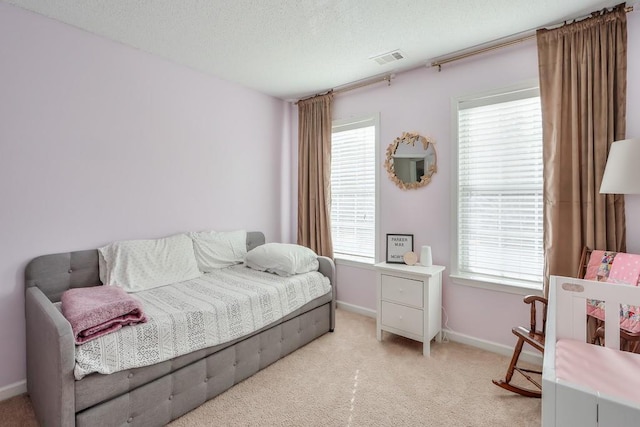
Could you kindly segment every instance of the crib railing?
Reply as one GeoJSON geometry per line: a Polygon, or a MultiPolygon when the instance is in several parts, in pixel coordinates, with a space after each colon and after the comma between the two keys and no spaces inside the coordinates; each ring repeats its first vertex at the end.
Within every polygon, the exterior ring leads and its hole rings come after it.
{"type": "Polygon", "coordinates": [[[605,308],[605,346],[620,351],[620,304],[640,305],[640,287],[634,286],[556,276],[552,276],[550,281],[546,331],[546,342],[543,366],[542,415],[543,426],[579,425],[584,426],[590,425],[597,426],[606,424],[598,424],[598,419],[612,412],[617,419],[633,417],[636,423],[640,417],[640,408],[629,402],[601,395],[578,384],[571,384],[558,379],[556,375],[556,342],[560,339],[570,339],[587,343],[587,319],[586,308],[588,299],[604,300],[605,308]]]}

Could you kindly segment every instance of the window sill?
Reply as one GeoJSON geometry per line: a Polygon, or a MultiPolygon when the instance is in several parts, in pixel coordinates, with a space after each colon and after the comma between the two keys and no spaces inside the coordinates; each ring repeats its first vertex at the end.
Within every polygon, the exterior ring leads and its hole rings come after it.
{"type": "Polygon", "coordinates": [[[452,282],[457,285],[466,286],[489,290],[499,292],[515,294],[524,296],[529,295],[542,295],[542,284],[537,285],[523,282],[511,281],[501,281],[498,279],[491,279],[483,277],[459,275],[460,274],[450,274],[449,276],[452,282]]]}
{"type": "Polygon", "coordinates": [[[375,263],[373,259],[366,258],[339,254],[334,256],[334,261],[336,265],[339,265],[353,267],[364,269],[372,269],[375,263]]]}

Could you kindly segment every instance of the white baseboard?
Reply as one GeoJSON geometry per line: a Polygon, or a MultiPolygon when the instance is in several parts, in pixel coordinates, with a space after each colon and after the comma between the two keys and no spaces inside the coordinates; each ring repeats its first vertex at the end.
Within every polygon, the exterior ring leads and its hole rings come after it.
{"type": "Polygon", "coordinates": [[[337,307],[340,309],[369,317],[376,319],[376,311],[371,309],[351,304],[345,302],[337,301],[337,307]]]}
{"type": "MultiPolygon", "coordinates": [[[[514,346],[509,346],[474,337],[443,328],[443,333],[452,341],[475,347],[507,356],[513,355],[514,346]]],[[[337,301],[337,307],[340,309],[376,319],[376,311],[371,309],[355,305],[340,301],[337,301]]],[[[522,351],[520,358],[522,361],[536,365],[542,366],[543,358],[541,353],[535,353],[528,351],[522,351]]]]}
{"type": "Polygon", "coordinates": [[[19,395],[27,393],[26,380],[21,381],[17,382],[4,387],[0,388],[0,401],[3,401],[19,395]]]}
{"type": "MultiPolygon", "coordinates": [[[[449,330],[443,330],[443,332],[451,341],[460,343],[483,349],[489,351],[507,356],[512,356],[515,344],[515,341],[513,346],[509,346],[477,338],[449,330]]],[[[542,366],[543,358],[541,353],[535,353],[528,351],[522,351],[520,358],[520,360],[537,365],[542,366]]]]}

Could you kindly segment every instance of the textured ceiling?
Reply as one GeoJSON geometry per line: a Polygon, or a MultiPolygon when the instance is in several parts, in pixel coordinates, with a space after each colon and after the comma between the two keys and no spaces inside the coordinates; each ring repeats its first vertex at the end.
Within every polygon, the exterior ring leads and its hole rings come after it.
{"type": "Polygon", "coordinates": [[[14,0],[1,0],[171,60],[195,69],[283,99],[296,99],[370,77],[413,68],[430,63],[430,59],[508,36],[584,16],[593,11],[618,4],[621,0],[356,0],[14,0]],[[368,58],[400,48],[406,58],[382,66],[368,58]]]}

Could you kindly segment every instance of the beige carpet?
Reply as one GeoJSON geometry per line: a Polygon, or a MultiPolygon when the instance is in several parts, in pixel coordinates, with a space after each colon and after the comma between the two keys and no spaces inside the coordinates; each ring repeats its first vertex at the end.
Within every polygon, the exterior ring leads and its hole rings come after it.
{"type": "MultiPolygon", "coordinates": [[[[225,425],[254,426],[540,426],[540,399],[525,398],[508,392],[493,385],[490,379],[503,377],[510,358],[456,343],[432,343],[432,358],[422,358],[420,343],[385,333],[383,343],[375,339],[375,320],[338,309],[336,332],[324,336],[290,355],[170,424],[171,427],[225,425]]],[[[0,403],[0,424],[5,425],[25,426],[35,425],[28,398],[22,396],[0,403]]]]}

